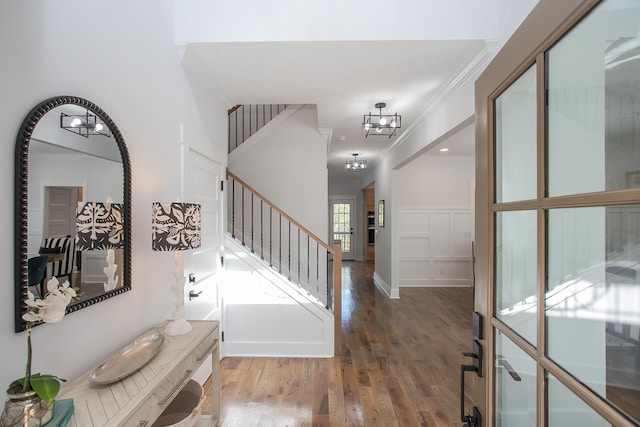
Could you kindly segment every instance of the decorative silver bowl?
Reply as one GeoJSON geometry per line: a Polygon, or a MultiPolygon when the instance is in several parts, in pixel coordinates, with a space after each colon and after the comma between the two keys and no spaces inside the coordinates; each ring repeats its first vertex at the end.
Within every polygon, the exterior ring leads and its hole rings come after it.
{"type": "Polygon", "coordinates": [[[93,370],[89,377],[90,383],[100,385],[110,384],[125,378],[141,368],[153,358],[161,348],[164,338],[161,332],[157,330],[151,330],[109,357],[93,370]]]}

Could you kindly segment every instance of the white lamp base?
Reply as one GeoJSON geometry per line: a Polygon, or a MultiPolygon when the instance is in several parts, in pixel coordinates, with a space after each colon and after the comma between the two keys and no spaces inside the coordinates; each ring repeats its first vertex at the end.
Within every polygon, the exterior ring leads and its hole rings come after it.
{"type": "Polygon", "coordinates": [[[102,269],[107,277],[107,282],[103,284],[105,292],[112,290],[116,288],[118,283],[118,276],[114,276],[118,266],[114,263],[115,259],[115,254],[114,249],[108,249],[106,258],[107,266],[102,269]]]}
{"type": "Polygon", "coordinates": [[[177,320],[173,320],[168,323],[163,331],[168,335],[173,336],[186,334],[192,330],[192,326],[187,320],[183,319],[179,319],[177,320]]]}
{"type": "Polygon", "coordinates": [[[184,310],[184,287],[185,281],[182,251],[174,251],[174,257],[175,265],[173,271],[174,276],[176,280],[172,287],[173,293],[173,302],[175,309],[171,320],[165,328],[165,334],[172,336],[185,334],[192,330],[191,324],[185,319],[184,310]]]}

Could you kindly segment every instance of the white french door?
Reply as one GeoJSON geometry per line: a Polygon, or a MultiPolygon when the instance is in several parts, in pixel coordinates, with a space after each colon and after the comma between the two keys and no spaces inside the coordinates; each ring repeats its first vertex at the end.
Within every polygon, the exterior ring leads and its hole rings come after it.
{"type": "Polygon", "coordinates": [[[335,199],[330,201],[330,234],[332,237],[332,243],[336,241],[341,241],[342,255],[343,260],[354,260],[354,235],[355,202],[351,199],[335,199]]]}

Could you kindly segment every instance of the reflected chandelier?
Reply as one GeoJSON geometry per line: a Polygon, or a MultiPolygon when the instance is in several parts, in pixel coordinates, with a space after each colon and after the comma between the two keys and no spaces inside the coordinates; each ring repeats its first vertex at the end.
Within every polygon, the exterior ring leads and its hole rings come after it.
{"type": "Polygon", "coordinates": [[[111,137],[111,133],[109,127],[99,118],[96,115],[92,114],[87,110],[85,114],[76,115],[72,115],[61,113],[60,120],[60,126],[61,128],[84,137],[87,138],[90,136],[100,135],[108,137],[111,137]]]}
{"type": "Polygon", "coordinates": [[[354,160],[350,160],[346,162],[345,169],[345,170],[349,172],[358,171],[366,169],[367,165],[367,161],[365,160],[358,160],[357,158],[358,154],[354,152],[353,157],[354,155],[354,160]]]}
{"type": "Polygon", "coordinates": [[[401,126],[401,116],[396,113],[392,115],[382,114],[382,109],[386,107],[386,103],[380,102],[375,104],[375,108],[379,109],[379,114],[374,114],[370,113],[364,115],[364,119],[362,125],[362,133],[367,137],[370,135],[382,135],[391,138],[401,126]]]}

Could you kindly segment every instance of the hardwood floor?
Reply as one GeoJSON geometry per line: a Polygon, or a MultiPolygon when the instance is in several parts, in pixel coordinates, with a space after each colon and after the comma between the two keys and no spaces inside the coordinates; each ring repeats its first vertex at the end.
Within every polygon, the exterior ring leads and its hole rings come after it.
{"type": "Polygon", "coordinates": [[[401,288],[399,300],[390,300],[374,287],[372,263],[345,262],[343,268],[343,351],[341,356],[331,359],[287,358],[226,358],[221,361],[220,372],[221,426],[275,426],[461,426],[459,400],[460,364],[469,362],[462,357],[462,351],[470,351],[471,341],[472,288],[401,288]]]}

